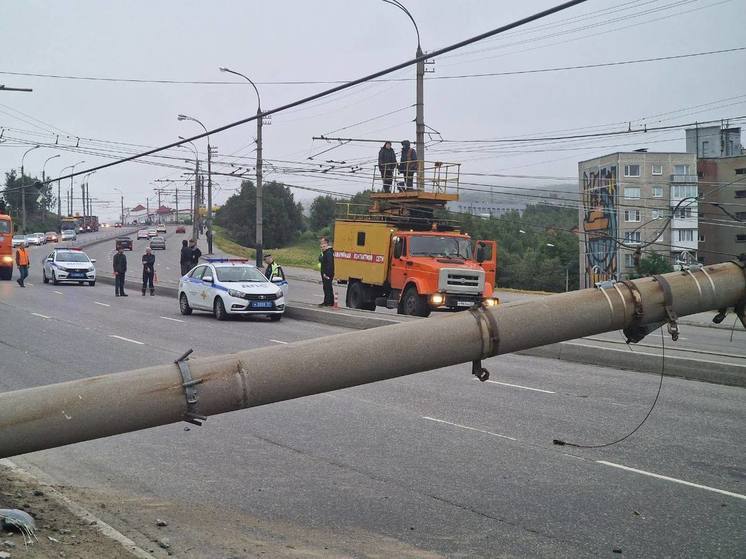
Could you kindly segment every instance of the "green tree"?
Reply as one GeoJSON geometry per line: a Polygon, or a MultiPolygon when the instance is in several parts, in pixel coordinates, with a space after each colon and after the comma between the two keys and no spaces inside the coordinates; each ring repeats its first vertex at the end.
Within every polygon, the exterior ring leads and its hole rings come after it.
{"type": "Polygon", "coordinates": [[[310,208],[310,226],[313,231],[319,231],[324,228],[330,226],[333,222],[335,217],[337,200],[330,195],[316,197],[313,201],[310,208]]]}
{"type": "MultiPolygon", "coordinates": [[[[293,194],[288,187],[274,181],[263,185],[263,243],[265,247],[280,248],[295,242],[303,229],[302,205],[295,202],[293,194]]],[[[255,247],[256,186],[250,181],[243,181],[239,193],[229,198],[216,215],[215,220],[216,225],[223,227],[230,238],[241,245],[255,247]]]]}
{"type": "Polygon", "coordinates": [[[20,223],[24,197],[26,205],[27,230],[46,230],[57,227],[57,213],[50,210],[56,201],[50,185],[44,186],[38,178],[25,175],[21,177],[17,176],[15,170],[5,173],[5,188],[2,192],[2,196],[7,209],[15,218],[18,224],[20,223]]]}
{"type": "Polygon", "coordinates": [[[658,253],[652,253],[647,256],[641,258],[639,266],[639,276],[637,273],[634,277],[644,277],[672,272],[673,268],[668,260],[658,253]]]}

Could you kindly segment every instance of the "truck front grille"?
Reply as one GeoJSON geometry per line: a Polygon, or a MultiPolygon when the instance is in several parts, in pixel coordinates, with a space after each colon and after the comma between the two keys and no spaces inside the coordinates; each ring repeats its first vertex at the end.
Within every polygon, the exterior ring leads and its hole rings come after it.
{"type": "Polygon", "coordinates": [[[471,270],[446,268],[440,270],[439,287],[440,291],[448,293],[470,293],[474,294],[483,292],[484,286],[484,270],[471,270]]]}

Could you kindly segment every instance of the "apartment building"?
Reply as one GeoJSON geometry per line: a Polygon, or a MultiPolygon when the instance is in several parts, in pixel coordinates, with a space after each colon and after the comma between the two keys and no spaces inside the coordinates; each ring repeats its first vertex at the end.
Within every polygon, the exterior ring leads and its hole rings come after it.
{"type": "Polygon", "coordinates": [[[598,281],[625,279],[634,273],[634,253],[636,247],[651,241],[655,242],[645,248],[646,252],[654,251],[676,265],[696,259],[699,239],[698,224],[698,183],[696,154],[671,152],[659,153],[638,150],[631,152],[618,152],[579,162],[578,167],[581,205],[579,209],[580,280],[581,288],[593,286],[598,281]]]}
{"type": "Polygon", "coordinates": [[[743,154],[743,147],[741,143],[741,131],[740,127],[729,127],[724,125],[720,126],[698,127],[686,129],[686,149],[687,153],[695,153],[698,158],[709,158],[732,157],[743,154]]]}

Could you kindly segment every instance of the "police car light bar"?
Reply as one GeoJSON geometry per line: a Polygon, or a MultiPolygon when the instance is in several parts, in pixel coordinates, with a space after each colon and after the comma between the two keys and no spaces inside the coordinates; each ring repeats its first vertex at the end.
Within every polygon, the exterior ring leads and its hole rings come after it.
{"type": "Polygon", "coordinates": [[[204,260],[210,263],[223,262],[248,262],[248,259],[242,258],[216,258],[212,257],[214,258],[204,258],[204,260]]]}

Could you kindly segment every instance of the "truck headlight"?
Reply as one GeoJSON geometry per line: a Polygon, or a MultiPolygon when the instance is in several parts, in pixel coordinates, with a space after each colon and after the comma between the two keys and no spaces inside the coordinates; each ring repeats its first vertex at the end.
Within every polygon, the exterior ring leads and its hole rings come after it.
{"type": "Polygon", "coordinates": [[[3,262],[7,263],[11,263],[13,262],[13,258],[10,256],[4,256],[3,258],[3,262]]]}
{"type": "Polygon", "coordinates": [[[431,294],[430,300],[431,304],[436,306],[441,305],[445,302],[445,297],[441,294],[437,293],[432,295],[431,294]]]}
{"type": "Polygon", "coordinates": [[[484,305],[490,307],[496,306],[500,303],[498,298],[489,298],[484,300],[484,305]]]}

